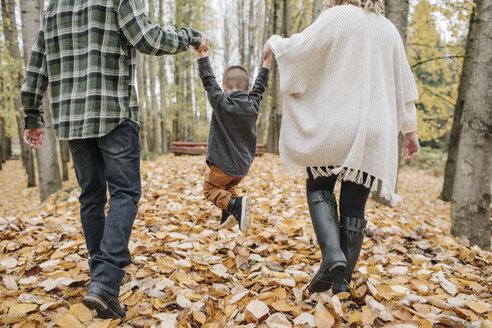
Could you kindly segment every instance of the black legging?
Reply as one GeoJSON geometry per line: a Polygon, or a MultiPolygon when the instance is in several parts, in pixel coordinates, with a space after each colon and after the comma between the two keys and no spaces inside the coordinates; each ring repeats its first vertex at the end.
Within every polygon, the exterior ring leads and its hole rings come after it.
{"type": "MultiPolygon", "coordinates": [[[[360,184],[354,182],[342,180],[341,184],[340,199],[339,204],[341,216],[354,217],[365,219],[364,213],[367,200],[370,193],[370,189],[360,184]]],[[[308,169],[308,178],[306,181],[306,186],[307,192],[319,190],[327,190],[333,193],[336,181],[337,181],[338,175],[332,175],[328,177],[322,176],[314,179],[310,169],[308,169]]],[[[364,182],[367,178],[367,174],[364,172],[364,182]]]]}

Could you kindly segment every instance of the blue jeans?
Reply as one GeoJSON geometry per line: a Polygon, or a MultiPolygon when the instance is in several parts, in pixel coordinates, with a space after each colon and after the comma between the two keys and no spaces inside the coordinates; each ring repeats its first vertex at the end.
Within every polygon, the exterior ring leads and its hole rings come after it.
{"type": "Polygon", "coordinates": [[[69,145],[73,160],[76,176],[81,189],[79,200],[81,206],[80,211],[81,221],[85,236],[87,248],[90,256],[89,264],[91,275],[91,286],[97,286],[118,297],[121,282],[125,274],[123,268],[131,263],[131,257],[128,246],[132,228],[138,209],[137,205],[141,195],[139,126],[128,119],[122,123],[107,135],[99,138],[70,140],[69,145]],[[108,188],[110,196],[107,217],[105,216],[106,194],[108,188]]]}

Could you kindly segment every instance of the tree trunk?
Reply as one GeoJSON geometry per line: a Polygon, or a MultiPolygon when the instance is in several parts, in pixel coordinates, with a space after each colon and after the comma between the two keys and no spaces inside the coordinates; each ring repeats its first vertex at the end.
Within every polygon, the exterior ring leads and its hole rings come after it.
{"type": "MultiPolygon", "coordinates": [[[[160,100],[159,119],[161,127],[161,149],[162,153],[168,153],[168,145],[167,134],[166,121],[167,117],[166,108],[167,108],[166,103],[166,86],[167,82],[166,78],[167,74],[166,67],[166,59],[164,56],[159,59],[159,80],[160,96],[160,100]]],[[[159,21],[162,27],[164,24],[163,18],[164,14],[163,0],[159,0],[159,21]]]]}
{"type": "Polygon", "coordinates": [[[283,19],[282,32],[284,37],[290,37],[292,33],[291,34],[292,26],[292,14],[291,1],[287,0],[283,0],[283,19]]]}
{"type": "Polygon", "coordinates": [[[43,144],[40,149],[36,151],[36,156],[38,169],[40,196],[41,203],[43,202],[52,194],[62,188],[62,183],[61,179],[57,153],[57,143],[52,124],[52,120],[49,102],[49,98],[46,94],[44,101],[44,108],[46,108],[44,116],[46,135],[45,133],[43,144]]]}
{"type": "MultiPolygon", "coordinates": [[[[159,113],[157,101],[156,90],[156,59],[154,55],[149,58],[149,73],[150,101],[150,109],[152,120],[152,131],[153,137],[152,152],[161,152],[161,145],[159,117],[159,113]]],[[[155,22],[155,10],[154,1],[149,1],[149,18],[151,22],[155,22]]]]}
{"type": "Polygon", "coordinates": [[[476,29],[477,19],[476,10],[473,10],[470,20],[469,31],[466,43],[465,56],[463,63],[457,100],[456,102],[453,120],[448,147],[448,156],[445,168],[443,188],[441,196],[441,200],[449,201],[452,199],[452,195],[458,154],[459,150],[460,135],[462,128],[462,114],[465,101],[465,93],[469,86],[472,76],[473,60],[472,62],[473,43],[476,37],[476,29]]]}
{"type": "MultiPolygon", "coordinates": [[[[279,153],[278,145],[281,120],[279,92],[279,80],[278,67],[274,58],[272,60],[272,73],[271,98],[271,105],[269,119],[268,135],[266,149],[269,152],[277,154],[279,153]]],[[[273,23],[273,34],[280,34],[280,0],[274,0],[272,17],[273,23]]]]}
{"type": "Polygon", "coordinates": [[[62,180],[64,181],[68,181],[69,179],[68,164],[70,161],[70,152],[68,144],[68,142],[64,140],[60,140],[59,145],[60,149],[62,172],[62,180]]]}
{"type": "Polygon", "coordinates": [[[256,41],[254,37],[255,35],[255,30],[257,29],[255,11],[254,0],[249,0],[249,11],[248,22],[249,20],[248,29],[248,52],[247,68],[248,72],[252,73],[255,67],[256,57],[255,51],[255,47],[256,41]]]}
{"type": "Polygon", "coordinates": [[[313,21],[314,21],[318,18],[322,11],[322,0],[314,0],[313,7],[313,21]]]}
{"type": "MultiPolygon", "coordinates": [[[[406,44],[406,39],[408,22],[409,4],[409,0],[385,0],[385,16],[395,25],[399,32],[401,36],[404,43],[406,44]]],[[[377,190],[372,193],[372,196],[375,201],[379,203],[388,206],[392,206],[388,199],[384,199],[381,195],[381,191],[382,185],[380,182],[377,190]]],[[[399,173],[400,164],[402,153],[401,149],[403,144],[404,138],[402,134],[399,134],[398,139],[398,167],[397,176],[399,173]]],[[[395,189],[396,190],[398,182],[396,182],[395,189]]]]}
{"type": "Polygon", "coordinates": [[[161,57],[160,64],[159,74],[160,84],[160,110],[161,136],[161,146],[163,154],[168,152],[168,143],[167,132],[166,121],[167,117],[166,108],[167,108],[166,103],[166,75],[167,73],[165,65],[165,59],[161,57]]]}
{"type": "Polygon", "coordinates": [[[224,18],[224,27],[223,25],[224,31],[224,59],[225,67],[228,67],[230,64],[230,54],[229,56],[231,42],[230,41],[231,36],[230,29],[231,29],[229,25],[230,21],[228,13],[228,9],[226,7],[224,18]]]}
{"type": "Polygon", "coordinates": [[[477,18],[476,23],[476,38],[473,43],[471,54],[472,65],[471,72],[473,76],[465,90],[462,120],[462,126],[452,198],[452,227],[451,231],[454,236],[466,236],[472,244],[476,244],[484,249],[490,249],[491,224],[490,217],[492,161],[492,101],[492,0],[474,0],[477,18]]]}
{"type": "Polygon", "coordinates": [[[385,16],[395,25],[399,32],[404,42],[406,42],[407,28],[408,24],[409,0],[385,0],[385,16]]]}
{"type": "Polygon", "coordinates": [[[147,148],[149,152],[154,152],[155,147],[154,146],[154,139],[152,119],[152,111],[151,104],[148,97],[149,93],[148,76],[149,75],[148,68],[148,62],[150,58],[147,56],[142,56],[142,86],[143,92],[142,105],[145,109],[144,111],[145,115],[146,127],[146,134],[145,132],[147,148]]]}
{"type": "Polygon", "coordinates": [[[4,118],[0,116],[0,168],[5,163],[8,158],[7,154],[8,148],[7,142],[8,138],[6,136],[6,123],[4,118]]]}
{"type": "MultiPolygon", "coordinates": [[[[18,34],[16,28],[15,5],[15,0],[2,0],[2,16],[5,39],[8,45],[9,56],[16,60],[20,60],[21,58],[18,41],[18,34]]],[[[18,113],[17,123],[18,125],[18,132],[21,151],[21,156],[23,165],[26,171],[28,183],[28,187],[32,187],[36,185],[35,177],[34,160],[31,148],[30,148],[23,142],[24,130],[24,121],[21,113],[18,113]]],[[[17,80],[17,88],[20,90],[22,84],[23,78],[22,72],[18,72],[19,76],[17,80]]],[[[15,108],[20,110],[21,107],[20,98],[16,97],[14,100],[14,104],[15,108]]]]}
{"type": "Polygon", "coordinates": [[[144,88],[145,80],[145,74],[144,70],[145,64],[144,59],[144,55],[137,53],[137,72],[138,94],[138,98],[140,115],[140,140],[143,154],[147,154],[149,151],[147,140],[147,136],[148,130],[147,123],[146,118],[147,120],[146,110],[144,102],[145,96],[144,88]]]}
{"type": "MultiPolygon", "coordinates": [[[[52,125],[52,121],[48,98],[46,94],[44,103],[45,113],[44,115],[46,134],[44,138],[42,147],[37,152],[38,175],[39,177],[40,197],[41,203],[53,193],[61,188],[61,180],[56,148],[56,140],[52,125]]],[[[30,56],[32,46],[35,38],[40,26],[40,17],[42,10],[42,2],[35,0],[25,0],[20,1],[21,7],[21,17],[23,25],[22,29],[24,49],[24,56],[27,60],[30,56]]]]}
{"type": "MultiPolygon", "coordinates": [[[[260,105],[260,111],[258,127],[258,143],[265,143],[267,134],[268,122],[268,105],[269,99],[268,94],[270,90],[268,87],[264,95],[264,98],[260,105]]],[[[265,0],[264,3],[263,24],[262,31],[262,35],[261,48],[265,44],[271,34],[269,20],[270,15],[270,11],[269,0],[265,0]]]]}
{"type": "Polygon", "coordinates": [[[244,7],[244,2],[243,0],[239,0],[238,2],[237,0],[237,6],[238,13],[237,11],[238,23],[238,37],[239,49],[240,61],[239,61],[241,65],[246,66],[245,63],[246,59],[245,48],[245,28],[244,7]]]}

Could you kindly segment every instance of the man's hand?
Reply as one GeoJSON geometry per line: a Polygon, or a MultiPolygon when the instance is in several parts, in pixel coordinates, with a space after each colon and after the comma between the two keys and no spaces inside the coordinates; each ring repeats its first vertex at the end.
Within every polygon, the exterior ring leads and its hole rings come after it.
{"type": "Polygon", "coordinates": [[[203,32],[201,32],[202,40],[200,46],[197,48],[195,48],[196,51],[200,53],[202,51],[208,51],[208,36],[203,32]]]}
{"type": "Polygon", "coordinates": [[[45,133],[45,129],[43,128],[39,128],[37,129],[25,130],[24,137],[24,142],[29,146],[36,149],[40,149],[40,148],[42,144],[45,133]]]}
{"type": "Polygon", "coordinates": [[[407,162],[408,161],[414,158],[418,155],[420,151],[420,147],[418,138],[416,132],[412,132],[410,133],[405,134],[403,146],[403,152],[404,158],[407,162]]]}
{"type": "Polygon", "coordinates": [[[199,52],[199,57],[202,58],[206,57],[208,54],[207,55],[208,50],[202,49],[204,50],[197,49],[198,54],[199,52]]]}

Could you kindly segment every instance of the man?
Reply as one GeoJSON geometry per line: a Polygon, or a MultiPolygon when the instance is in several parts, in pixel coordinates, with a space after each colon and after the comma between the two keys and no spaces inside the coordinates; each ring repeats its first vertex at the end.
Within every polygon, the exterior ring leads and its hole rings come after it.
{"type": "Polygon", "coordinates": [[[43,97],[49,85],[54,130],[59,139],[68,141],[78,182],[80,186],[81,221],[90,258],[91,281],[83,301],[86,306],[97,311],[99,318],[124,318],[125,312],[118,303],[120,285],[125,274],[123,268],[131,263],[128,245],[133,223],[137,213],[137,205],[141,194],[140,173],[140,152],[137,99],[134,84],[136,50],[149,55],[175,54],[185,51],[191,46],[197,49],[207,49],[208,40],[205,34],[192,28],[172,29],[163,29],[149,21],[141,0],[91,0],[76,2],[69,0],[51,0],[45,13],[28,62],[26,77],[21,90],[22,105],[25,113],[25,132],[24,141],[33,148],[40,148],[45,133],[43,115],[41,107],[43,97]],[[110,193],[109,210],[106,218],[105,211],[107,185],[110,193]]]}

